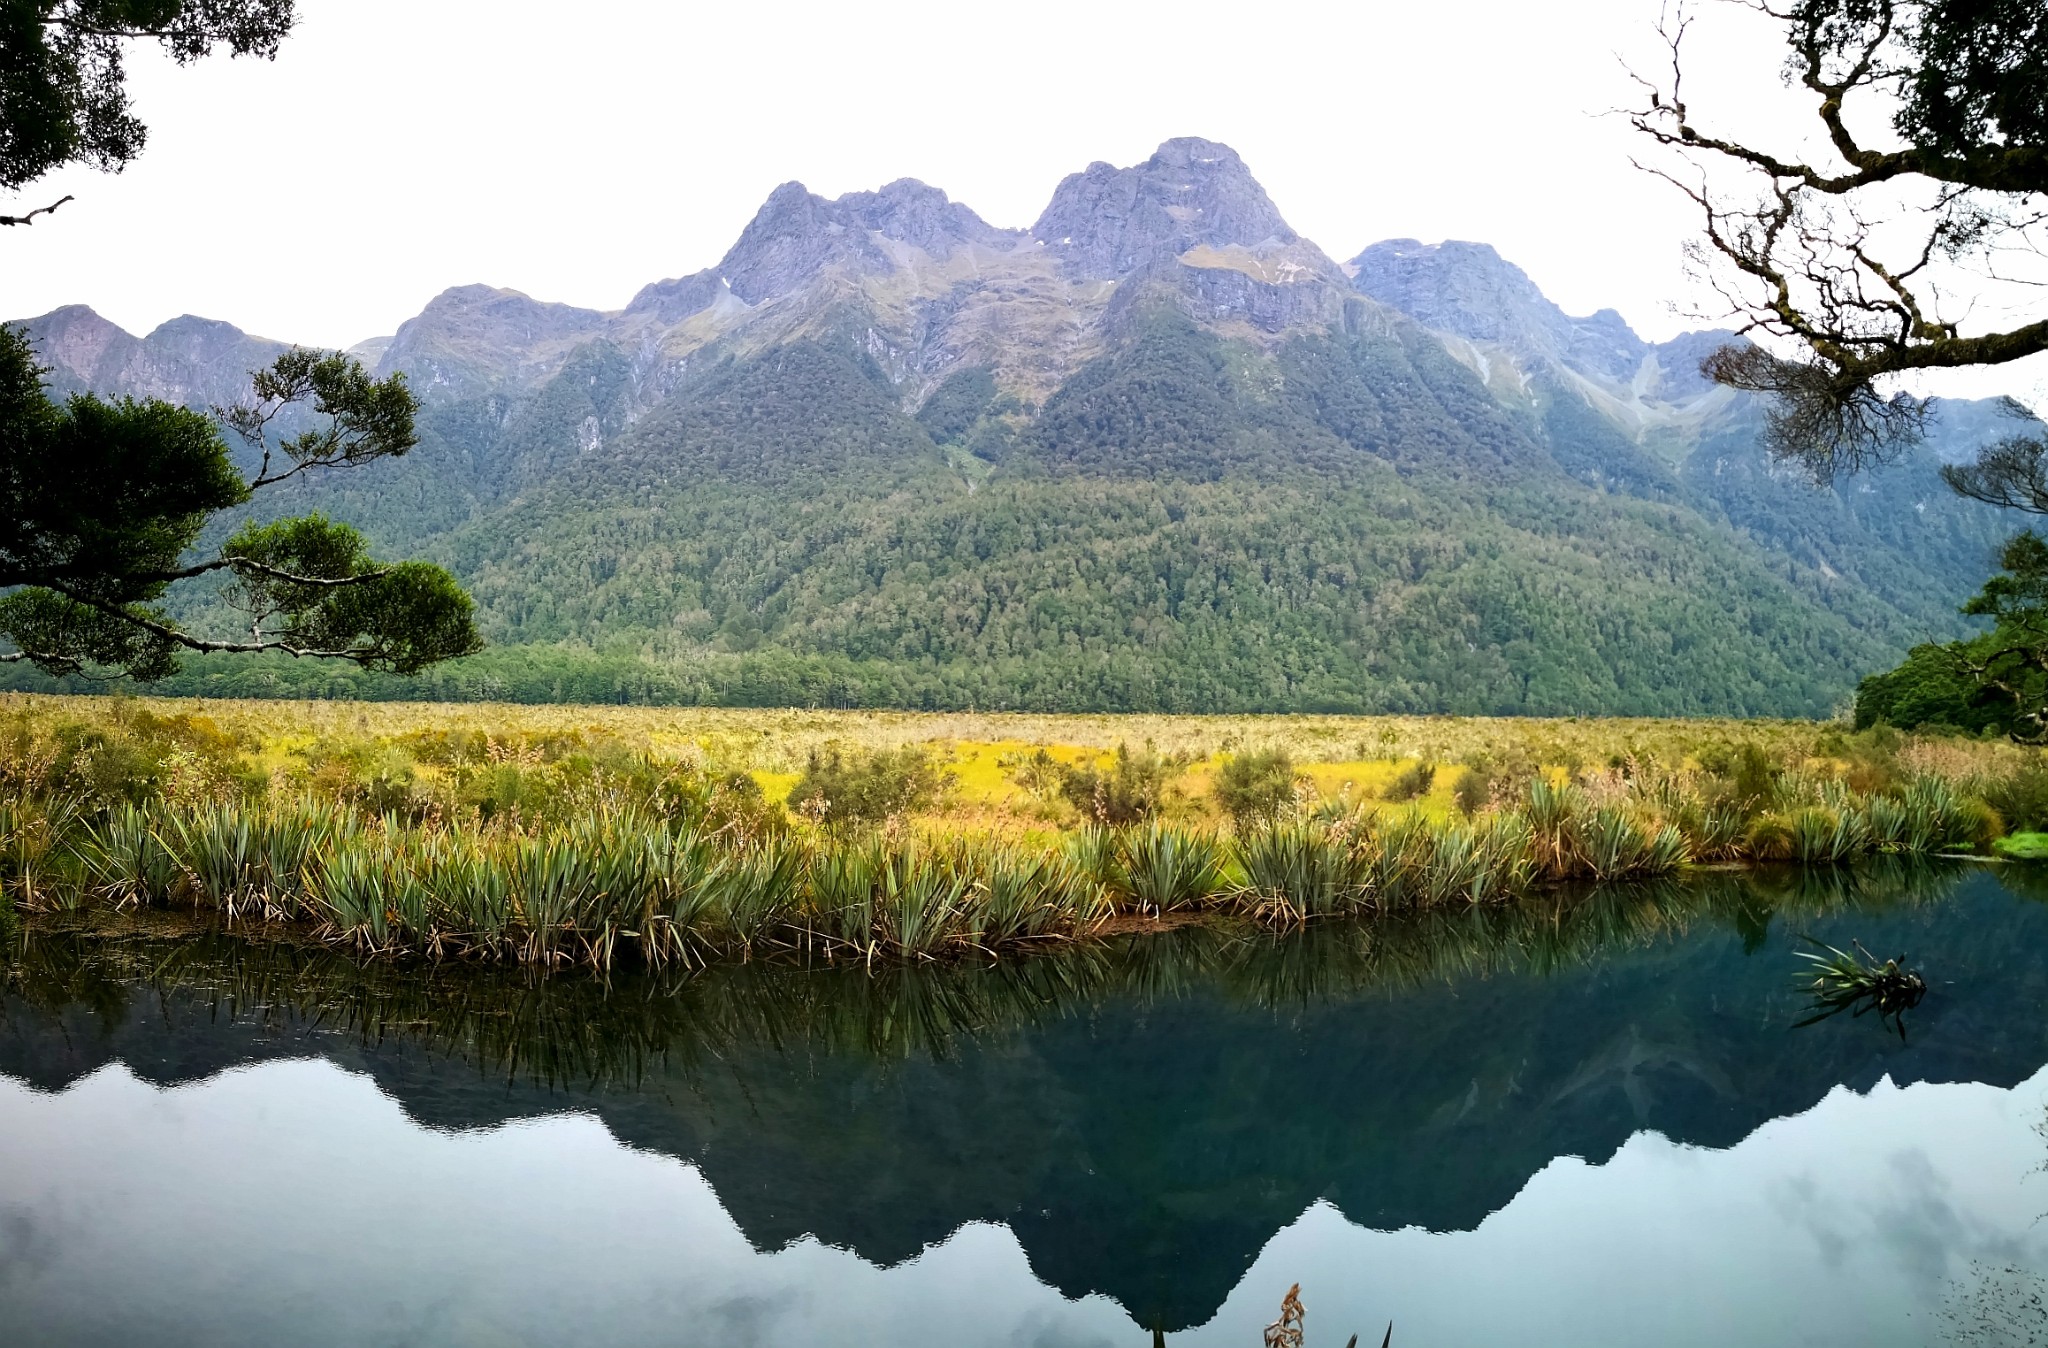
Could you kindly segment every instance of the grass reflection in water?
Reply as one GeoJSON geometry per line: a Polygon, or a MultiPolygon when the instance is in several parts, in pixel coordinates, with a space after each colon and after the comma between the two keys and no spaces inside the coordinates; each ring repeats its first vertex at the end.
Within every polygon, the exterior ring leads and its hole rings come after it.
{"type": "Polygon", "coordinates": [[[961,1039],[1078,1013],[1111,998],[1164,1005],[1203,990],[1249,1006],[1282,1010],[1390,995],[1405,988],[1520,972],[1550,974],[1708,925],[1734,929],[1751,946],[1773,922],[1914,907],[1938,901],[1968,873],[1964,867],[1881,857],[1861,867],[1696,873],[1681,879],[1606,886],[1517,903],[1275,933],[1251,923],[1218,921],[1064,947],[1029,959],[859,966],[765,960],[690,971],[548,974],[499,966],[355,958],[333,947],[191,926],[147,914],[80,924],[37,920],[16,936],[5,991],[25,1005],[54,1012],[74,1006],[116,1019],[134,989],[205,1000],[215,1014],[356,1037],[369,1045],[401,1040],[519,1082],[545,1086],[633,1086],[661,1059],[688,1068],[747,1045],[899,1059],[917,1054],[943,1060],[961,1039]]]}

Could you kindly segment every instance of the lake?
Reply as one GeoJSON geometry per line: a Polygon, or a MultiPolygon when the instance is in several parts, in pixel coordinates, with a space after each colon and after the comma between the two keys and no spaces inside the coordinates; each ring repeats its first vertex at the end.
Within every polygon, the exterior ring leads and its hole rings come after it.
{"type": "Polygon", "coordinates": [[[31,930],[0,995],[0,1342],[39,1345],[687,1344],[1256,1345],[1290,1284],[1300,1283],[1309,1346],[1402,1345],[2018,1344],[2048,1340],[2048,888],[2021,872],[1961,866],[1700,875],[1521,906],[1295,934],[1196,926],[994,965],[808,969],[756,963],[660,978],[389,965],[207,932],[31,930]],[[1806,936],[1908,958],[1932,989],[1900,1028],[1845,1014],[1807,1025],[1798,953],[1806,936]]]}

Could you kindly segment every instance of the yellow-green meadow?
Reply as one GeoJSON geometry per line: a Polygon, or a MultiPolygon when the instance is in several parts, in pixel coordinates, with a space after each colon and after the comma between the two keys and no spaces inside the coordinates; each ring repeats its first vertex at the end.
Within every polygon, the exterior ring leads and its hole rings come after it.
{"type": "Polygon", "coordinates": [[[1986,853],[2010,833],[2048,823],[2048,769],[2037,750],[2011,744],[1794,721],[1279,717],[1058,716],[30,697],[0,701],[0,884],[21,910],[185,905],[236,922],[281,922],[366,951],[610,966],[792,951],[869,959],[998,950],[1188,916],[1226,915],[1278,924],[1513,900],[1555,885],[1646,878],[1705,863],[1840,865],[1874,853],[1986,853]]]}

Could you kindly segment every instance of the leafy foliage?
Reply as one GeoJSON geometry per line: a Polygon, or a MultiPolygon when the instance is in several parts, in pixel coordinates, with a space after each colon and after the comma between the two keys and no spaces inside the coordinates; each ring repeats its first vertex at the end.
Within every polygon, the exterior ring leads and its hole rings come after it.
{"type": "Polygon", "coordinates": [[[1389,784],[1384,794],[1387,800],[1395,802],[1405,802],[1427,795],[1433,786],[1437,771],[1437,765],[1427,761],[1417,761],[1404,767],[1389,784]]]}
{"type": "Polygon", "coordinates": [[[916,419],[936,444],[965,443],[966,438],[997,397],[997,388],[993,376],[986,368],[977,366],[960,370],[949,376],[926,400],[916,413],[916,419]]]}
{"type": "Polygon", "coordinates": [[[142,150],[147,130],[132,111],[125,84],[124,50],[135,39],[153,39],[180,65],[195,61],[224,46],[233,55],[273,56],[296,19],[294,0],[7,0],[0,4],[0,189],[13,190],[67,163],[82,162],[104,170],[118,170],[142,150]]]}
{"type": "Polygon", "coordinates": [[[851,754],[832,748],[810,754],[804,775],[790,792],[787,804],[799,813],[814,814],[819,821],[833,826],[872,824],[893,816],[912,813],[931,806],[947,788],[949,778],[922,747],[908,746],[898,749],[851,754]]]}
{"type": "Polygon", "coordinates": [[[472,601],[442,568],[418,561],[382,568],[369,558],[367,544],[357,530],[315,515],[260,526],[247,524],[222,548],[225,559],[259,564],[260,569],[237,568],[227,601],[248,615],[253,626],[292,648],[351,652],[349,659],[366,668],[409,676],[438,661],[474,653],[481,646],[472,623],[472,601]]]}
{"type": "Polygon", "coordinates": [[[1961,610],[1967,615],[1991,620],[1993,630],[1967,642],[1916,647],[1902,665],[1887,673],[1867,678],[1859,687],[1856,716],[1859,727],[1881,723],[1903,728],[1933,724],[1977,732],[1993,730],[2035,742],[2048,737],[2048,543],[2029,530],[2010,539],[1999,555],[2002,568],[1961,610]]]}
{"type": "Polygon", "coordinates": [[[1280,819],[1294,807],[1296,800],[1296,770],[1291,756],[1283,749],[1276,748],[1236,755],[1227,760],[1218,771],[1213,792],[1218,803],[1240,830],[1258,821],[1280,819]]]}
{"type": "Polygon", "coordinates": [[[1178,766],[1148,744],[1134,753],[1127,744],[1118,744],[1112,763],[1106,770],[1091,762],[1061,765],[1060,792],[1085,818],[1106,826],[1123,826],[1152,818],[1166,801],[1170,780],[1178,766]]]}
{"type": "Polygon", "coordinates": [[[1913,144],[1944,155],[1964,157],[1994,143],[2048,150],[2048,12],[2030,0],[1922,0],[1910,17],[1907,42],[1916,59],[1906,78],[1904,96],[1895,118],[1895,128],[1913,144]]]}
{"type": "Polygon", "coordinates": [[[248,503],[253,491],[309,468],[389,459],[410,450],[413,401],[402,376],[373,381],[354,360],[293,350],[255,380],[265,406],[228,417],[263,453],[257,477],[246,482],[209,418],[159,400],[109,402],[81,393],[60,406],[46,396],[32,350],[19,331],[0,330],[0,586],[0,631],[19,648],[0,659],[32,662],[45,672],[70,675],[111,670],[145,682],[170,675],[179,649],[336,656],[375,670],[404,674],[480,649],[468,597],[443,569],[418,561],[385,568],[372,562],[361,534],[317,515],[242,528],[212,560],[185,565],[185,558],[214,515],[248,503]],[[218,572],[232,578],[224,596],[244,614],[247,640],[212,640],[181,629],[160,603],[174,583],[218,572]],[[293,466],[273,477],[267,427],[279,411],[305,400],[323,421],[278,447],[293,466]]]}
{"type": "Polygon", "coordinates": [[[2011,726],[2010,709],[1986,693],[1966,671],[1960,646],[1927,644],[1915,647],[1897,668],[1867,677],[1858,684],[1853,721],[1859,730],[1882,724],[1907,730],[1925,726],[1946,726],[1971,733],[2006,732],[2011,726]]]}

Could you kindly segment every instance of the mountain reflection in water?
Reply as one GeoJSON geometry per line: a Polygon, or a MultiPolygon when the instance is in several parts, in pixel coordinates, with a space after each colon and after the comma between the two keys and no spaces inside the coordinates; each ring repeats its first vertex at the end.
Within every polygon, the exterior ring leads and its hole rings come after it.
{"type": "MultiPolygon", "coordinates": [[[[689,1162],[753,1250],[834,1247],[872,1265],[946,1264],[955,1251],[1015,1240],[1035,1277],[1068,1298],[1111,1299],[1136,1331],[1269,1319],[1289,1281],[1303,1281],[1312,1343],[1338,1343],[1387,1309],[1340,1287],[1422,1285],[1414,1228],[1480,1247],[1547,1210],[1555,1245],[1611,1244],[1618,1282],[1638,1277],[1632,1245],[1669,1218],[1714,1234],[1711,1214],[1658,1212],[1639,1167],[1685,1165],[1683,1147],[1734,1148],[1773,1120],[1798,1119],[1824,1172],[1831,1127],[1871,1140],[1897,1126],[1896,1156],[1909,1156],[1926,1097],[1893,1087],[1950,1082],[2012,1089],[2048,1064],[2048,907],[1973,868],[1873,868],[1862,871],[1724,875],[1401,923],[1325,927],[1283,938],[1198,927],[998,965],[828,969],[735,964],[684,978],[532,978],[496,969],[396,967],[221,936],[32,934],[17,955],[0,1008],[0,1075],[31,1087],[0,1114],[14,1120],[112,1062],[157,1087],[199,1082],[263,1108],[245,1064],[312,1058],[370,1078],[419,1125],[461,1131],[568,1113],[592,1117],[628,1146],[689,1162]],[[1797,1030],[1800,935],[1907,953],[1934,985],[1906,1040],[1846,1017],[1797,1030]]],[[[1928,1278],[1915,1304],[1979,1315],[1973,1287],[2034,1284],[2041,1235],[1986,1236],[1984,1214],[1927,1199],[1927,1177],[1902,1160],[1864,1183],[1896,1203],[1871,1217],[1802,1208],[1796,1175],[1773,1202],[1839,1264],[1864,1243],[1894,1243],[1928,1278]]],[[[0,1317],[35,1300],[35,1232],[54,1220],[0,1178],[0,1317]]],[[[1601,1332],[1549,1322],[1542,1258],[1484,1270],[1497,1297],[1516,1287],[1535,1318],[1516,1341],[1602,1342],[1601,1332]]],[[[1668,1308],[1710,1342],[1718,1305],[1755,1303],[1739,1250],[1718,1274],[1701,1268],[1700,1305],[1668,1308]]],[[[951,1324],[929,1342],[1078,1342],[1079,1329],[1018,1324],[975,1338],[951,1324]]],[[[290,1195],[274,1194],[224,1243],[265,1242],[290,1223],[290,1195]]],[[[530,1145],[504,1187],[549,1190],[551,1151],[530,1145]]],[[[1630,1323],[1617,1341],[1681,1341],[1657,1326],[1630,1323]]],[[[317,1168],[321,1138],[278,1139],[317,1168]]],[[[1926,1322],[1877,1341],[1932,1342],[1926,1322]]],[[[331,1092],[332,1081],[295,1076],[295,1091],[331,1092]]]]}

